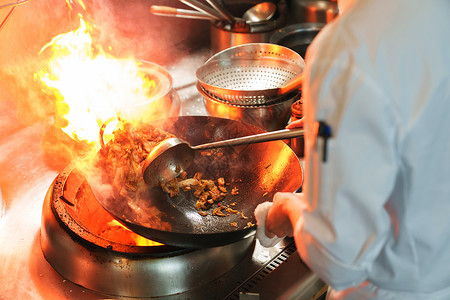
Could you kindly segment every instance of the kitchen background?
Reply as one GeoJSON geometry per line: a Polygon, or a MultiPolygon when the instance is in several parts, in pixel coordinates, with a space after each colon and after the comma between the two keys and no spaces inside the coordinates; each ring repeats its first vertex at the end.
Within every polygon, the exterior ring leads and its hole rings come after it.
{"type": "MultiPolygon", "coordinates": [[[[179,115],[207,115],[203,100],[196,87],[195,71],[217,51],[234,45],[235,39],[240,33],[228,32],[214,22],[153,15],[150,11],[152,4],[191,9],[177,0],[154,1],[136,0],[132,1],[106,0],[78,2],[52,0],[48,1],[34,0],[24,1],[13,10],[8,1],[0,0],[0,189],[0,299],[103,299],[107,297],[74,284],[55,272],[43,257],[40,242],[40,234],[42,206],[48,190],[55,178],[86,146],[83,142],[76,142],[61,131],[61,112],[54,102],[54,97],[45,92],[35,74],[41,67],[46,54],[40,50],[57,35],[75,30],[80,26],[79,13],[95,27],[93,38],[95,44],[102,45],[113,57],[129,57],[155,63],[166,68],[173,80],[173,87],[179,99],[179,115]],[[215,39],[220,35],[225,38],[219,42],[215,39]]],[[[274,33],[286,26],[301,23],[327,23],[337,15],[336,3],[332,1],[297,1],[276,1],[279,10],[276,19],[285,18],[274,26],[273,22],[261,29],[266,43],[274,33]]],[[[293,243],[288,241],[272,249],[267,250],[256,247],[252,260],[258,262],[255,274],[264,269],[268,263],[293,243]],[[258,260],[257,255],[267,256],[269,260],[258,260]]],[[[292,265],[306,274],[301,284],[294,282],[291,289],[298,291],[298,286],[309,280],[308,285],[321,288],[316,277],[310,274],[297,258],[289,258],[297,261],[292,265]]],[[[230,1],[223,1],[237,16],[249,7],[262,1],[230,1]]],[[[296,35],[285,40],[292,44],[286,46],[304,46],[305,42],[299,42],[300,37],[296,35]]],[[[239,284],[228,289],[231,294],[244,280],[239,284]]],[[[290,29],[289,33],[297,33],[297,26],[290,29]]],[[[307,44],[314,37],[309,32],[307,44]]],[[[173,299],[193,297],[180,295],[173,299]]]]}

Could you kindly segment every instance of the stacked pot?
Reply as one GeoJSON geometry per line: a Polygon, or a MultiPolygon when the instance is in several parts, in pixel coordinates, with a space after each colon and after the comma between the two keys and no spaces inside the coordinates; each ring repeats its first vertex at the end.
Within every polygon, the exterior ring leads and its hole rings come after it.
{"type": "Polygon", "coordinates": [[[284,128],[289,123],[291,106],[301,95],[301,86],[304,61],[300,55],[292,50],[283,46],[267,43],[250,43],[229,48],[217,53],[205,62],[197,71],[197,88],[204,99],[204,103],[207,111],[212,116],[238,120],[258,126],[268,131],[284,128]]]}

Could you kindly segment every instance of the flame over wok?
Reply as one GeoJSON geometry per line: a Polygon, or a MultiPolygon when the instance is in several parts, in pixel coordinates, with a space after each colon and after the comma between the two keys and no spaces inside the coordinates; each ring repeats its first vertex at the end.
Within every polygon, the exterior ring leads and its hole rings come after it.
{"type": "MultiPolygon", "coordinates": [[[[142,106],[158,99],[157,88],[154,81],[142,71],[140,62],[132,58],[117,58],[107,52],[93,41],[92,34],[95,27],[84,20],[80,13],[80,27],[76,30],[59,35],[55,37],[41,49],[40,55],[47,59],[46,65],[34,74],[36,80],[43,83],[43,91],[54,96],[56,113],[54,123],[76,142],[86,142],[92,146],[90,153],[93,154],[101,148],[99,133],[104,123],[112,119],[120,119],[125,120],[129,123],[139,122],[143,117],[148,118],[148,111],[143,110],[142,106]]],[[[134,241],[136,245],[160,245],[131,232],[109,216],[104,224],[115,235],[129,235],[134,241]]],[[[122,123],[118,122],[115,127],[110,125],[102,135],[106,138],[122,123]]],[[[90,163],[82,160],[82,164],[90,163]]]]}
{"type": "Polygon", "coordinates": [[[53,94],[56,99],[56,114],[62,118],[57,122],[63,131],[76,140],[85,140],[98,146],[99,129],[104,122],[111,118],[120,117],[130,122],[142,118],[140,104],[152,101],[155,91],[155,82],[140,70],[140,62],[132,58],[115,58],[100,46],[94,45],[91,33],[95,27],[86,22],[80,14],[80,27],[76,30],[56,36],[46,45],[41,50],[41,55],[50,55],[48,65],[35,73],[35,77],[44,83],[46,92],[53,94]]]}

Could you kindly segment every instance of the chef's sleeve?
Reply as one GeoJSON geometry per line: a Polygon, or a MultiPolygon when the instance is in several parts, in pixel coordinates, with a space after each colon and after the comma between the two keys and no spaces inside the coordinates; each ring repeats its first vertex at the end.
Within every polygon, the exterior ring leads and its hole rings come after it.
{"type": "Polygon", "coordinates": [[[304,189],[309,208],[304,214],[303,220],[297,224],[294,234],[301,257],[321,278],[336,289],[344,289],[361,283],[367,279],[367,274],[384,244],[391,229],[391,221],[386,207],[396,179],[399,162],[397,160],[397,120],[396,111],[389,98],[370,73],[363,70],[364,65],[355,64],[355,59],[351,53],[329,60],[313,61],[312,65],[305,70],[307,74],[304,89],[304,102],[306,106],[305,126],[306,134],[305,182],[304,189]],[[319,134],[318,121],[326,125],[332,135],[327,138],[319,134]]]}

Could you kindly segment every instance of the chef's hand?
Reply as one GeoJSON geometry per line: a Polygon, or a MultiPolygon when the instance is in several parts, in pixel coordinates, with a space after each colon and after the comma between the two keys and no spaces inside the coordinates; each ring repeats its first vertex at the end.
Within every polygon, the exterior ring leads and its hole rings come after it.
{"type": "Polygon", "coordinates": [[[273,204],[268,213],[265,225],[266,225],[266,234],[270,239],[276,235],[277,237],[293,236],[293,229],[302,216],[304,210],[307,206],[306,200],[304,200],[304,193],[297,193],[277,192],[273,198],[273,204]]]}
{"type": "Polygon", "coordinates": [[[287,125],[286,128],[289,129],[299,128],[303,127],[304,123],[304,118],[302,118],[297,120],[296,120],[287,125]]]}
{"type": "MultiPolygon", "coordinates": [[[[285,128],[288,129],[302,128],[303,126],[303,118],[296,120],[287,125],[285,128]]],[[[285,139],[287,140],[283,140],[286,144],[290,145],[291,140],[289,139],[285,139]]]]}

